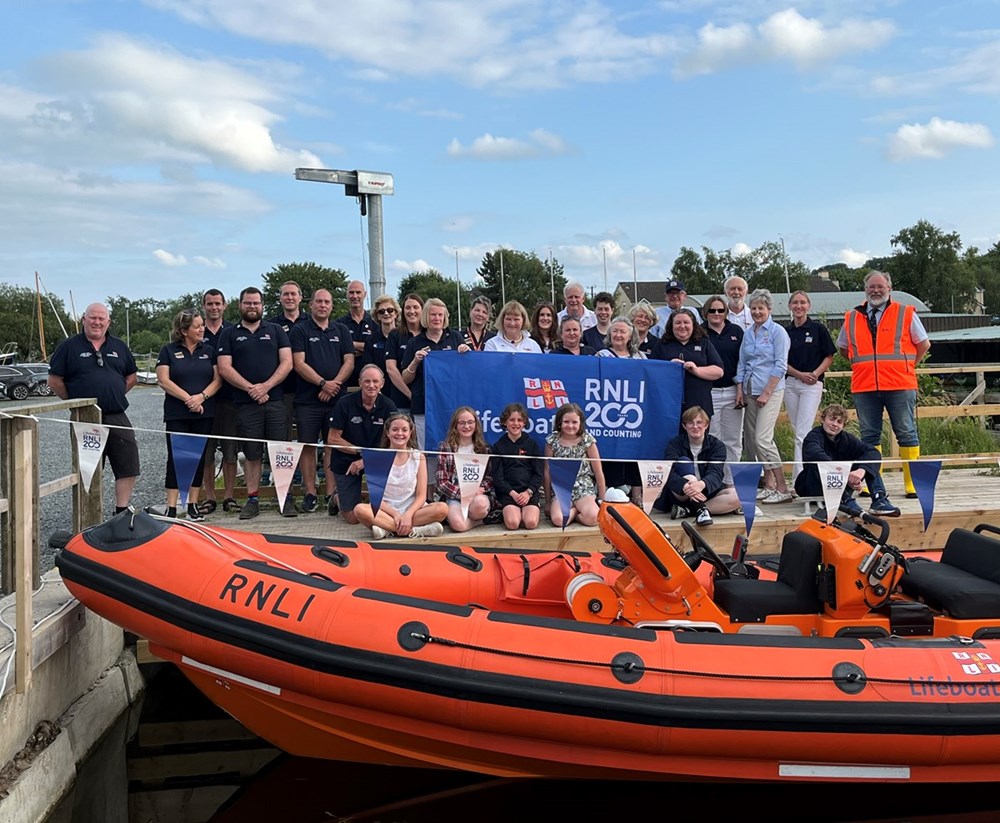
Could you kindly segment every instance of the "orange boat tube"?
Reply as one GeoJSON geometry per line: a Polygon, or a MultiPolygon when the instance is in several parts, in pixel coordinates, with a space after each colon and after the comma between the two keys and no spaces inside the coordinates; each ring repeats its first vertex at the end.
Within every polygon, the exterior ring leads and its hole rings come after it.
{"type": "Polygon", "coordinates": [[[501,775],[659,779],[918,782],[994,781],[1000,758],[1000,640],[967,637],[821,636],[800,633],[798,619],[736,632],[724,612],[668,542],[658,541],[642,511],[628,505],[604,504],[602,528],[615,545],[638,538],[641,544],[621,547],[628,563],[597,553],[511,553],[450,547],[374,549],[366,544],[324,545],[259,536],[239,547],[209,530],[169,525],[144,515],[120,515],[67,541],[56,562],[70,591],[95,612],[150,640],[156,653],[176,663],[208,696],[254,731],[293,755],[342,758],[353,752],[389,762],[415,762],[501,775]],[[602,612],[639,603],[638,591],[667,617],[641,625],[602,612]],[[697,610],[702,602],[705,620],[672,621],[678,607],[697,610]],[[430,584],[431,568],[459,570],[449,582],[430,584]],[[496,557],[515,556],[521,577],[504,570],[496,557]],[[582,601],[595,619],[578,619],[578,592],[594,594],[582,601]],[[551,578],[536,590],[529,579],[544,566],[551,578]],[[346,566],[323,558],[327,550],[347,556],[346,566]],[[448,560],[450,550],[480,563],[448,560]],[[626,558],[640,550],[649,568],[626,558]],[[699,627],[722,620],[725,631],[699,627]]]}

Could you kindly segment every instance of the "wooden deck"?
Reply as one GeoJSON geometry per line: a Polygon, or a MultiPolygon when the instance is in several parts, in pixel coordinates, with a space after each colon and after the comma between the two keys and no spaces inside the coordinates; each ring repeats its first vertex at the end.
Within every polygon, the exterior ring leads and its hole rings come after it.
{"type": "MultiPolygon", "coordinates": [[[[885,480],[890,498],[903,511],[900,518],[890,520],[892,543],[903,550],[941,549],[953,528],[972,528],[983,521],[1000,526],[1000,472],[980,465],[975,468],[942,470],[935,492],[934,515],[925,533],[919,500],[904,498],[900,472],[886,472],[885,480]]],[[[275,502],[262,499],[261,515],[251,521],[240,521],[236,514],[223,514],[221,508],[207,518],[205,524],[252,531],[301,537],[315,537],[317,541],[332,540],[368,541],[371,536],[367,528],[345,524],[342,518],[330,518],[323,509],[291,518],[279,516],[275,502]]],[[[564,530],[545,525],[533,531],[506,532],[499,526],[483,526],[461,535],[446,529],[442,537],[427,542],[484,547],[504,546],[558,550],[579,549],[593,550],[602,540],[598,529],[573,525],[564,530]]],[[[755,518],[750,537],[750,555],[776,553],[784,533],[795,529],[805,518],[803,502],[795,501],[789,503],[761,506],[762,514],[755,518]]],[[[702,530],[709,542],[721,553],[728,552],[737,536],[746,533],[743,516],[727,515],[716,517],[715,524],[702,530]]],[[[679,521],[671,521],[668,515],[654,512],[653,517],[675,541],[684,546],[689,544],[679,521]]],[[[867,509],[868,499],[860,499],[861,505],[867,509]]]]}

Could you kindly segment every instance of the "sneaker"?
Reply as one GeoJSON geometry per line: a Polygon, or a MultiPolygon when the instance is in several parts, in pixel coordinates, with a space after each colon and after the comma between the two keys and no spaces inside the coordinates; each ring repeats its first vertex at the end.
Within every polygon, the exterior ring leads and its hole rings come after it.
{"type": "Polygon", "coordinates": [[[318,507],[318,497],[314,494],[306,494],[303,499],[301,510],[305,513],[313,513],[318,507]]]}
{"type": "Polygon", "coordinates": [[[256,497],[248,497],[246,502],[242,507],[239,517],[240,520],[249,520],[259,515],[259,499],[256,497]]]}
{"type": "Polygon", "coordinates": [[[713,519],[707,507],[703,506],[698,509],[695,520],[697,526],[708,526],[713,524],[713,519]]]}
{"type": "Polygon", "coordinates": [[[204,521],[205,519],[197,504],[189,503],[187,507],[187,519],[190,521],[204,521]]]}
{"type": "Polygon", "coordinates": [[[411,537],[436,537],[443,534],[444,529],[441,522],[427,524],[422,526],[413,527],[411,531],[411,537]]]}
{"type": "Polygon", "coordinates": [[[384,539],[388,536],[389,532],[383,528],[377,525],[373,525],[371,529],[374,539],[379,540],[384,539]]]}
{"type": "Polygon", "coordinates": [[[765,486],[761,488],[757,491],[756,498],[757,502],[762,502],[772,495],[775,490],[765,486]]]}
{"type": "Polygon", "coordinates": [[[883,517],[899,517],[901,513],[900,509],[892,504],[886,494],[881,494],[874,497],[872,504],[869,510],[872,514],[883,517]]]}
{"type": "Polygon", "coordinates": [[[689,517],[693,514],[686,506],[676,503],[671,508],[671,520],[684,519],[689,517]]]}
{"type": "Polygon", "coordinates": [[[794,495],[788,491],[781,491],[774,489],[768,497],[760,499],[759,503],[766,504],[778,504],[787,502],[794,499],[794,495]]]}
{"type": "Polygon", "coordinates": [[[853,497],[851,499],[842,501],[840,505],[839,510],[850,517],[859,519],[863,516],[863,511],[861,507],[853,497]]]}
{"type": "Polygon", "coordinates": [[[918,494],[914,491],[912,492],[906,492],[905,494],[905,498],[908,499],[918,499],[918,494]]]}
{"type": "Polygon", "coordinates": [[[330,497],[327,503],[328,515],[332,517],[336,517],[339,514],[340,510],[335,496],[330,496],[330,497]]]}
{"type": "Polygon", "coordinates": [[[295,507],[294,498],[290,495],[285,498],[284,505],[280,509],[280,514],[284,517],[297,517],[297,512],[295,507]]]}
{"type": "MultiPolygon", "coordinates": [[[[745,511],[743,506],[740,506],[732,513],[739,516],[745,516],[745,511]]],[[[758,506],[754,506],[754,517],[763,516],[763,510],[758,506]]]]}

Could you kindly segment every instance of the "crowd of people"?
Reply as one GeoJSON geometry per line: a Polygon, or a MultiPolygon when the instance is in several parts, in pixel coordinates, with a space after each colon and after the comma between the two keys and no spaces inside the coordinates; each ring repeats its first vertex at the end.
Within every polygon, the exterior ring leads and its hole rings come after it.
{"type": "MultiPolygon", "coordinates": [[[[685,305],[686,290],[678,279],[666,283],[666,305],[658,309],[641,300],[625,315],[615,316],[613,295],[601,291],[588,309],[581,284],[567,283],[562,310],[545,300],[531,310],[513,299],[496,311],[487,296],[474,297],[465,329],[451,329],[448,307],[438,298],[376,296],[367,313],[365,284],[353,280],[346,289],[349,313],[334,320],[332,292],[317,288],[303,312],[301,288],[292,281],[280,286],[281,313],[265,319],[262,291],[249,286],[239,294],[239,322],[224,321],[225,296],[217,288],[205,291],[201,308],[179,312],[155,368],[163,391],[167,455],[165,478],[167,515],[177,516],[180,492],[171,433],[203,437],[205,446],[187,495],[186,517],[198,521],[217,509],[216,456],[221,449],[223,509],[245,520],[258,515],[265,441],[299,440],[303,498],[298,504],[290,495],[279,504],[286,517],[318,510],[370,528],[375,537],[441,534],[443,522],[458,533],[491,521],[511,530],[537,528],[543,512],[555,526],[596,523],[599,502],[613,485],[641,499],[637,465],[602,459],[581,407],[571,402],[559,408],[543,449],[526,432],[530,416],[521,403],[509,403],[500,417],[503,435],[487,443],[479,416],[470,405],[456,408],[442,443],[426,444],[424,362],[434,351],[539,353],[673,361],[684,368],[680,428],[661,455],[673,465],[655,509],[710,526],[714,516],[741,510],[729,463],[755,460],[765,467],[757,502],[771,504],[821,494],[818,461],[852,460],[842,508],[854,516],[861,510],[853,495],[867,481],[874,514],[897,516],[879,473],[882,410],[886,409],[905,458],[920,456],[915,424],[916,364],[930,346],[915,310],[892,301],[890,276],[874,271],[865,280],[866,302],[848,313],[836,345],[824,324],[810,318],[811,300],[804,290],[790,294],[787,327],[773,320],[773,295],[734,276],[698,310],[685,305]],[[815,425],[823,397],[823,380],[838,347],[851,362],[861,438],[845,433],[847,411],[829,404],[815,425]],[[364,449],[392,449],[395,453],[378,511],[363,499],[364,449]],[[783,404],[794,434],[794,464],[790,489],[775,442],[775,426],[783,404]],[[569,458],[579,461],[568,500],[554,492],[552,461],[569,458]],[[464,495],[459,470],[478,454],[477,489],[464,495]],[[234,497],[238,451],[244,454],[245,501],[234,497]],[[324,489],[318,488],[318,454],[322,452],[324,489]]],[[[126,508],[139,471],[138,451],[126,412],[128,391],[136,382],[136,365],[124,343],[110,334],[108,308],[95,303],[86,309],[82,332],[64,342],[52,357],[49,382],[59,397],[96,396],[110,433],[105,454],[115,475],[116,511],[126,508]]],[[[914,493],[907,473],[906,494],[914,493]]]]}

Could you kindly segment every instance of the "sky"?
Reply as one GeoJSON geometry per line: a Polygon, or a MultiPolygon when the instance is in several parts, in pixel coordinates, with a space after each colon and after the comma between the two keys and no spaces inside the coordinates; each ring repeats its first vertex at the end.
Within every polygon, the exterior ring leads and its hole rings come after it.
{"type": "Polygon", "coordinates": [[[558,258],[569,278],[597,291],[623,280],[665,279],[682,246],[739,252],[775,240],[810,268],[892,253],[891,236],[923,219],[983,250],[1000,240],[1000,2],[996,0],[803,0],[797,3],[766,0],[573,0],[280,0],[0,0],[4,20],[0,68],[0,281],[34,288],[36,271],[46,289],[78,309],[109,296],[166,299],[216,286],[230,296],[282,263],[312,261],[369,281],[368,220],[340,185],[295,180],[296,167],[388,172],[395,192],[383,198],[385,275],[390,293],[409,272],[432,267],[470,284],[484,253],[503,246],[558,258]]]}

